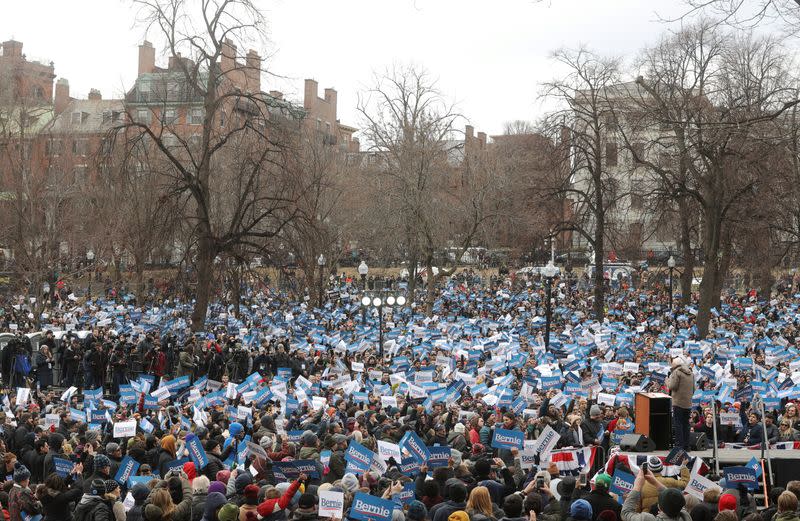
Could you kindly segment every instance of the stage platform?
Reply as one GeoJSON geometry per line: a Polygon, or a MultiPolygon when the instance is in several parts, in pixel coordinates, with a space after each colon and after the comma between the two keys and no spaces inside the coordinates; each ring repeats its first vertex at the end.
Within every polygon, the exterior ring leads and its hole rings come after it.
{"type": "MultiPolygon", "coordinates": [[[[737,449],[717,449],[717,456],[721,463],[745,463],[751,460],[752,457],[761,458],[761,450],[737,449]]],[[[769,452],[772,459],[800,459],[800,450],[773,450],[769,452]]],[[[713,458],[713,451],[709,449],[704,451],[690,451],[689,455],[693,457],[699,456],[705,460],[713,458]]],[[[648,453],[659,456],[667,456],[670,451],[656,451],[648,453]]],[[[629,455],[638,455],[643,453],[629,452],[622,452],[622,454],[629,455]]]]}

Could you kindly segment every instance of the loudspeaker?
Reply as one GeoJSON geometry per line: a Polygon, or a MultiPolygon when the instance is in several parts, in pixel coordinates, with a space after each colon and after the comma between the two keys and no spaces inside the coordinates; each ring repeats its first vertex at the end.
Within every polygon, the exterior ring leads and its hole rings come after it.
{"type": "Polygon", "coordinates": [[[652,452],[656,450],[656,445],[651,439],[646,436],[638,434],[624,434],[620,443],[620,447],[622,451],[631,452],[652,452]]]}
{"type": "Polygon", "coordinates": [[[704,451],[708,449],[708,439],[705,433],[690,432],[689,446],[694,450],[699,451],[704,451]]]}

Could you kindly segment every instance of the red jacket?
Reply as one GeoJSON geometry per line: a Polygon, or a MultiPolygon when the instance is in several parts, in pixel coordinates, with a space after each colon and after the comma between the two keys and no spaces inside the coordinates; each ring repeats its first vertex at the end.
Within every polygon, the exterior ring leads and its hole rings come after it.
{"type": "Polygon", "coordinates": [[[295,480],[284,493],[280,498],[267,499],[258,505],[257,510],[258,513],[262,518],[284,509],[289,505],[293,497],[297,491],[300,485],[300,480],[295,480]]]}

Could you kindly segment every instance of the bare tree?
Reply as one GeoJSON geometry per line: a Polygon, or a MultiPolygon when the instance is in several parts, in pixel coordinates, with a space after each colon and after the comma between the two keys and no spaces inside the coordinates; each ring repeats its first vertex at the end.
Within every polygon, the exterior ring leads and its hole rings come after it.
{"type": "Polygon", "coordinates": [[[567,132],[569,147],[562,159],[561,167],[556,170],[559,175],[554,184],[541,187],[547,197],[559,195],[572,200],[574,211],[572,218],[559,224],[558,229],[573,231],[579,234],[594,251],[594,315],[597,320],[602,320],[604,315],[604,272],[603,268],[608,230],[609,215],[617,201],[623,196],[618,180],[609,166],[617,162],[617,152],[615,134],[617,127],[610,98],[616,96],[616,88],[620,82],[620,61],[615,58],[603,58],[584,48],[576,50],[561,49],[553,54],[554,61],[567,69],[566,75],[545,85],[544,94],[560,102],[563,108],[549,115],[545,123],[545,131],[555,139],[567,132]]]}
{"type": "Polygon", "coordinates": [[[358,109],[364,121],[363,133],[379,158],[376,167],[383,196],[377,203],[382,207],[386,232],[401,237],[409,256],[411,285],[413,291],[418,265],[423,265],[427,278],[426,311],[432,313],[437,280],[454,273],[454,261],[459,260],[477,237],[482,225],[491,214],[489,190],[493,187],[491,177],[455,136],[455,125],[460,116],[441,94],[426,71],[410,67],[396,66],[376,80],[376,84],[360,99],[358,109]],[[451,246],[455,251],[446,251],[451,246]]]}
{"type": "Polygon", "coordinates": [[[144,138],[148,146],[169,165],[167,171],[179,197],[184,194],[190,199],[184,217],[191,225],[197,240],[193,258],[197,274],[196,302],[192,315],[192,329],[202,330],[209,300],[215,260],[219,255],[246,249],[258,251],[292,219],[291,204],[294,198],[285,175],[285,131],[280,126],[281,114],[292,108],[260,91],[261,61],[257,54],[249,53],[244,61],[237,60],[236,48],[264,38],[264,18],[251,0],[231,0],[188,2],[181,0],[133,0],[140,9],[140,20],[165,40],[171,68],[150,78],[140,78],[128,97],[129,121],[116,130],[125,142],[144,138]],[[197,127],[187,125],[189,117],[197,119],[197,127]],[[197,109],[190,115],[187,108],[197,109]]]}

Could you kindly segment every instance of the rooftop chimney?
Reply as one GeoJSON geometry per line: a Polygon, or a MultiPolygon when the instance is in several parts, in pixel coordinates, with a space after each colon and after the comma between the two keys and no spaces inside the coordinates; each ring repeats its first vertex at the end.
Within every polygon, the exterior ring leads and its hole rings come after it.
{"type": "Polygon", "coordinates": [[[145,40],[139,47],[138,75],[149,73],[152,73],[155,69],[155,50],[151,43],[145,40]]]}
{"type": "Polygon", "coordinates": [[[260,55],[254,50],[252,49],[248,51],[246,58],[246,73],[249,85],[248,86],[252,92],[259,92],[260,90],[261,69],[262,61],[260,55]]]}
{"type": "Polygon", "coordinates": [[[225,39],[222,45],[221,58],[221,71],[223,74],[233,70],[236,66],[236,55],[237,49],[230,39],[225,39]]]}
{"type": "Polygon", "coordinates": [[[20,42],[13,40],[9,40],[2,43],[3,55],[5,57],[22,57],[22,50],[23,46],[22,42],[20,42]]]}
{"type": "Polygon", "coordinates": [[[56,114],[62,113],[68,105],[70,101],[68,80],[64,78],[59,78],[56,83],[55,92],[54,107],[56,114]]]}
{"type": "Polygon", "coordinates": [[[466,125],[465,129],[465,133],[467,138],[472,138],[474,134],[474,127],[470,125],[466,125]]]}
{"type": "Polygon", "coordinates": [[[480,144],[481,144],[481,148],[484,148],[486,144],[486,137],[487,137],[485,132],[478,132],[477,136],[480,144]]]}
{"type": "Polygon", "coordinates": [[[308,109],[312,107],[313,104],[316,100],[318,92],[318,82],[312,79],[306,79],[304,86],[304,108],[308,109]]]}
{"type": "Polygon", "coordinates": [[[102,99],[101,92],[97,89],[92,88],[89,92],[88,97],[89,100],[97,101],[102,99]]]}

